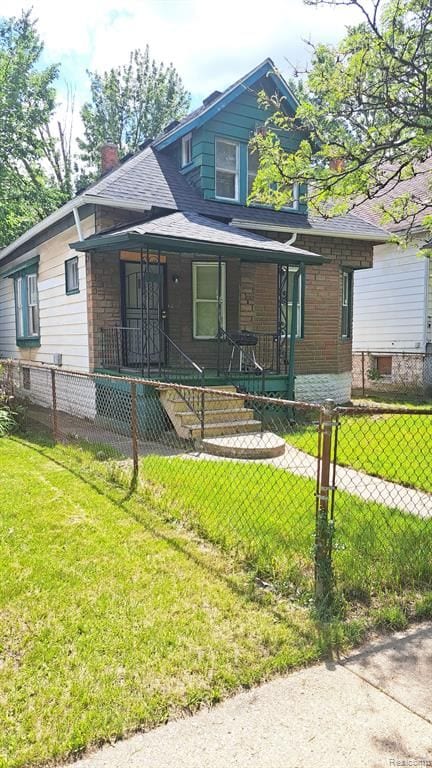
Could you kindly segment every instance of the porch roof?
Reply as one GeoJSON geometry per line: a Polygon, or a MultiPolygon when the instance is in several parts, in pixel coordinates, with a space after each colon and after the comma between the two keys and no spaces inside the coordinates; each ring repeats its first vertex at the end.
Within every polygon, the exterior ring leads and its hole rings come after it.
{"type": "Polygon", "coordinates": [[[245,260],[285,264],[307,264],[320,265],[329,260],[324,256],[249,232],[193,212],[177,212],[171,214],[116,230],[90,236],[82,241],[71,243],[70,248],[81,251],[102,251],[119,250],[138,251],[149,248],[169,251],[240,257],[245,260]]]}

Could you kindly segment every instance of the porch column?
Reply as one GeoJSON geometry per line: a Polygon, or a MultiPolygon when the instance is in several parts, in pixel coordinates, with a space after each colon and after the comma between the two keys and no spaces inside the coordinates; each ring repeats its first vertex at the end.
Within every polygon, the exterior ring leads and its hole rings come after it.
{"type": "MultiPolygon", "coordinates": [[[[288,397],[293,400],[294,396],[294,380],[295,358],[295,348],[297,329],[297,312],[299,292],[299,284],[300,276],[303,272],[304,266],[302,263],[293,274],[293,283],[292,306],[291,322],[289,348],[288,389],[288,397]]],[[[289,275],[289,268],[286,269],[289,275]]]]}

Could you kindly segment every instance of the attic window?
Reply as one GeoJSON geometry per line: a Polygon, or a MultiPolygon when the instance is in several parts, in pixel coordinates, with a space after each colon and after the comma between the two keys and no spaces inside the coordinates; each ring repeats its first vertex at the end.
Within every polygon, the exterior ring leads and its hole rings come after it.
{"type": "Polygon", "coordinates": [[[238,201],[239,197],[239,143],[227,140],[216,139],[215,150],[215,191],[216,197],[221,199],[238,201]]]}
{"type": "Polygon", "coordinates": [[[182,137],[181,150],[181,167],[184,167],[188,165],[192,162],[192,133],[189,133],[182,137]]]}

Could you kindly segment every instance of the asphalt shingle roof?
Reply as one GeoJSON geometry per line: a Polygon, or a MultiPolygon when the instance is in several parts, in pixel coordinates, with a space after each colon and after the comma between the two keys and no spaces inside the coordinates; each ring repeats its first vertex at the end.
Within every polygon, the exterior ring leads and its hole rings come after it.
{"type": "Polygon", "coordinates": [[[295,212],[277,211],[267,208],[237,205],[203,199],[198,191],[190,185],[169,156],[148,146],[124,164],[108,174],[93,185],[86,193],[96,197],[107,197],[120,201],[132,201],[142,205],[143,209],[160,208],[183,211],[195,211],[204,215],[230,220],[247,222],[253,229],[253,223],[261,227],[268,225],[301,230],[312,234],[331,233],[341,236],[382,240],[386,232],[377,223],[369,222],[354,214],[326,219],[317,216],[307,215],[295,212]]]}
{"type": "Polygon", "coordinates": [[[264,251],[282,254],[291,254],[297,257],[308,256],[323,260],[323,257],[318,254],[283,243],[268,238],[201,215],[195,212],[178,212],[143,222],[116,229],[109,232],[89,236],[86,240],[91,250],[91,242],[96,240],[103,244],[104,239],[107,243],[113,238],[118,238],[124,235],[151,235],[192,241],[196,241],[199,248],[199,242],[205,242],[220,245],[264,251]]]}
{"type": "Polygon", "coordinates": [[[409,226],[420,226],[425,215],[432,214],[432,204],[412,220],[407,218],[387,225],[381,224],[382,208],[388,206],[397,198],[403,195],[408,195],[415,202],[422,204],[431,200],[431,193],[432,157],[416,168],[416,175],[409,179],[397,183],[389,182],[382,192],[373,199],[361,203],[356,209],[361,217],[368,222],[382,227],[391,232],[403,231],[409,226]]]}

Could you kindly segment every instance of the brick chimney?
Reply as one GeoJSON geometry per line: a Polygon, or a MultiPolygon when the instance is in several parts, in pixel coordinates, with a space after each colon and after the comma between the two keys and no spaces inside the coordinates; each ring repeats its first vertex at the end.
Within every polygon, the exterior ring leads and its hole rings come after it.
{"type": "Polygon", "coordinates": [[[112,143],[105,143],[101,148],[100,152],[101,168],[101,173],[103,174],[111,170],[119,165],[119,161],[118,148],[116,144],[112,143]]]}

